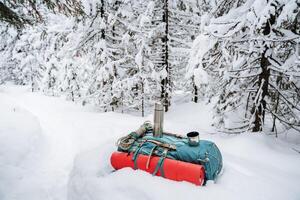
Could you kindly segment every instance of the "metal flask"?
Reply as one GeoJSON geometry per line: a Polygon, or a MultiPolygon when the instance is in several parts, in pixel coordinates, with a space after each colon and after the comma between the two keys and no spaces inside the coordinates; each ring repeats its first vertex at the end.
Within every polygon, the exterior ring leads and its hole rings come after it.
{"type": "Polygon", "coordinates": [[[163,105],[159,103],[155,103],[154,118],[154,129],[153,136],[156,137],[162,137],[163,131],[163,126],[164,110],[163,105]]]}

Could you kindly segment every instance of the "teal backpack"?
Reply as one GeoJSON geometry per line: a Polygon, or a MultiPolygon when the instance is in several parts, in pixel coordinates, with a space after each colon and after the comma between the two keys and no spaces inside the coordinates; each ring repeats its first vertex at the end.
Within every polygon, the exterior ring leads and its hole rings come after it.
{"type": "Polygon", "coordinates": [[[139,154],[148,155],[149,157],[153,155],[161,157],[153,174],[154,176],[160,169],[163,177],[164,175],[163,168],[162,168],[165,157],[166,158],[197,164],[203,165],[205,169],[205,180],[215,180],[220,172],[222,168],[222,157],[220,152],[217,146],[213,142],[201,139],[198,146],[190,146],[187,138],[174,135],[166,134],[159,138],[157,137],[153,137],[152,131],[147,131],[144,135],[140,137],[134,132],[122,138],[118,142],[118,151],[124,152],[133,153],[133,160],[135,164],[135,169],[137,165],[137,158],[139,154]]]}

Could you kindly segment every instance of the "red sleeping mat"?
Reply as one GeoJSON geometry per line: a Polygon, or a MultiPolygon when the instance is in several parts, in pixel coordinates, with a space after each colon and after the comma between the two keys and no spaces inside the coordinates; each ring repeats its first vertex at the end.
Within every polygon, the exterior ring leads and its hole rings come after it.
{"type": "MultiPolygon", "coordinates": [[[[185,181],[190,182],[197,185],[202,185],[204,181],[205,175],[205,171],[203,165],[194,164],[166,158],[165,159],[162,167],[164,171],[164,176],[165,178],[177,181],[185,181]]],[[[132,159],[133,155],[132,153],[128,155],[128,153],[118,152],[114,152],[111,156],[111,164],[115,170],[121,169],[126,167],[130,167],[134,170],[134,162],[132,159]]],[[[147,161],[149,156],[145,155],[139,154],[137,158],[137,168],[146,171],[150,173],[154,172],[160,158],[156,156],[151,157],[148,169],[146,169],[147,161]]],[[[161,176],[160,169],[157,174],[157,176],[161,176]]]]}

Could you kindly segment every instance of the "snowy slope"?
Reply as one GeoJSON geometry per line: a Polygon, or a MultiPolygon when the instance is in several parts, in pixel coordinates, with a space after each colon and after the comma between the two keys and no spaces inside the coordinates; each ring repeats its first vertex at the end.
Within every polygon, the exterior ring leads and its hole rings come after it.
{"type": "Polygon", "coordinates": [[[45,143],[40,125],[38,119],[29,112],[16,104],[12,99],[0,93],[0,169],[0,199],[40,199],[41,190],[35,188],[35,186],[46,181],[41,179],[41,173],[43,159],[42,154],[44,150],[43,146],[45,143]],[[31,193],[34,192],[34,197],[31,193]]]}
{"type": "Polygon", "coordinates": [[[137,199],[237,199],[300,199],[300,155],[291,148],[300,149],[300,144],[290,143],[273,137],[260,134],[245,134],[234,136],[222,134],[210,134],[214,130],[210,125],[211,117],[210,106],[190,103],[174,106],[170,112],[165,116],[165,129],[177,133],[185,133],[192,130],[199,130],[201,138],[214,141],[221,149],[224,159],[224,170],[222,175],[216,183],[210,182],[204,187],[198,187],[188,183],[171,181],[142,172],[125,169],[113,172],[109,162],[110,153],[116,149],[114,145],[117,138],[126,134],[135,129],[145,120],[152,120],[152,115],[142,118],[126,114],[110,113],[97,113],[94,108],[79,106],[60,98],[48,97],[35,93],[29,93],[25,87],[9,86],[0,86],[0,199],[6,200],[17,199],[55,199],[60,200],[137,199]]]}

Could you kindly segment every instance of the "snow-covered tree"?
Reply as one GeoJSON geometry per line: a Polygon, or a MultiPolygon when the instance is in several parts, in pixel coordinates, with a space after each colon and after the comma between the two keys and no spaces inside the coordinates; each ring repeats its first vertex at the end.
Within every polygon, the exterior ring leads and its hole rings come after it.
{"type": "Polygon", "coordinates": [[[120,0],[106,1],[81,0],[75,1],[27,1],[6,2],[0,4],[1,34],[0,54],[2,58],[0,83],[9,80],[19,84],[30,84],[33,90],[43,89],[45,93],[52,95],[62,95],[73,101],[93,104],[105,111],[114,111],[130,109],[139,110],[144,115],[146,107],[150,106],[156,101],[163,101],[166,112],[169,108],[174,91],[180,90],[193,95],[192,101],[196,102],[205,96],[211,98],[216,97],[213,102],[217,101],[215,124],[220,128],[236,132],[247,130],[259,131],[266,127],[274,131],[291,127],[299,130],[298,122],[299,100],[298,66],[295,62],[296,43],[299,39],[299,3],[295,0],[270,0],[266,1],[250,0],[218,0],[208,1],[204,0],[124,1],[120,0]]]}
{"type": "MultiPolygon", "coordinates": [[[[299,3],[296,1],[277,1],[246,1],[241,5],[235,5],[223,16],[211,19],[208,26],[204,27],[203,34],[195,42],[194,46],[198,46],[197,60],[192,61],[192,65],[190,72],[194,72],[195,78],[197,78],[196,71],[199,69],[210,75],[211,96],[217,94],[218,100],[216,106],[216,121],[215,125],[222,129],[228,130],[231,132],[239,132],[247,130],[260,131],[267,125],[272,124],[272,131],[276,131],[276,127],[280,130],[290,128],[298,130],[300,125],[299,114],[299,78],[300,73],[299,68],[295,62],[296,58],[295,52],[296,48],[296,43],[299,38],[299,3]],[[209,43],[204,50],[201,46],[203,39],[209,43]]],[[[202,71],[198,77],[203,80],[200,76],[204,74],[202,71]]]]}
{"type": "Polygon", "coordinates": [[[12,60],[12,56],[13,50],[15,45],[18,40],[19,35],[18,31],[4,23],[0,23],[0,35],[1,39],[0,46],[0,58],[1,56],[0,63],[0,84],[1,84],[7,81],[17,81],[18,77],[18,73],[15,73],[15,69],[16,65],[14,64],[12,60]]]}
{"type": "Polygon", "coordinates": [[[24,0],[20,1],[0,1],[0,20],[13,26],[18,29],[21,29],[25,27],[25,25],[32,25],[38,23],[44,22],[44,15],[46,11],[50,11],[56,13],[62,13],[66,15],[70,15],[77,16],[83,15],[84,13],[82,9],[82,5],[80,1],[74,0],[70,1],[66,0],[54,1],[56,0],[24,0]]]}

